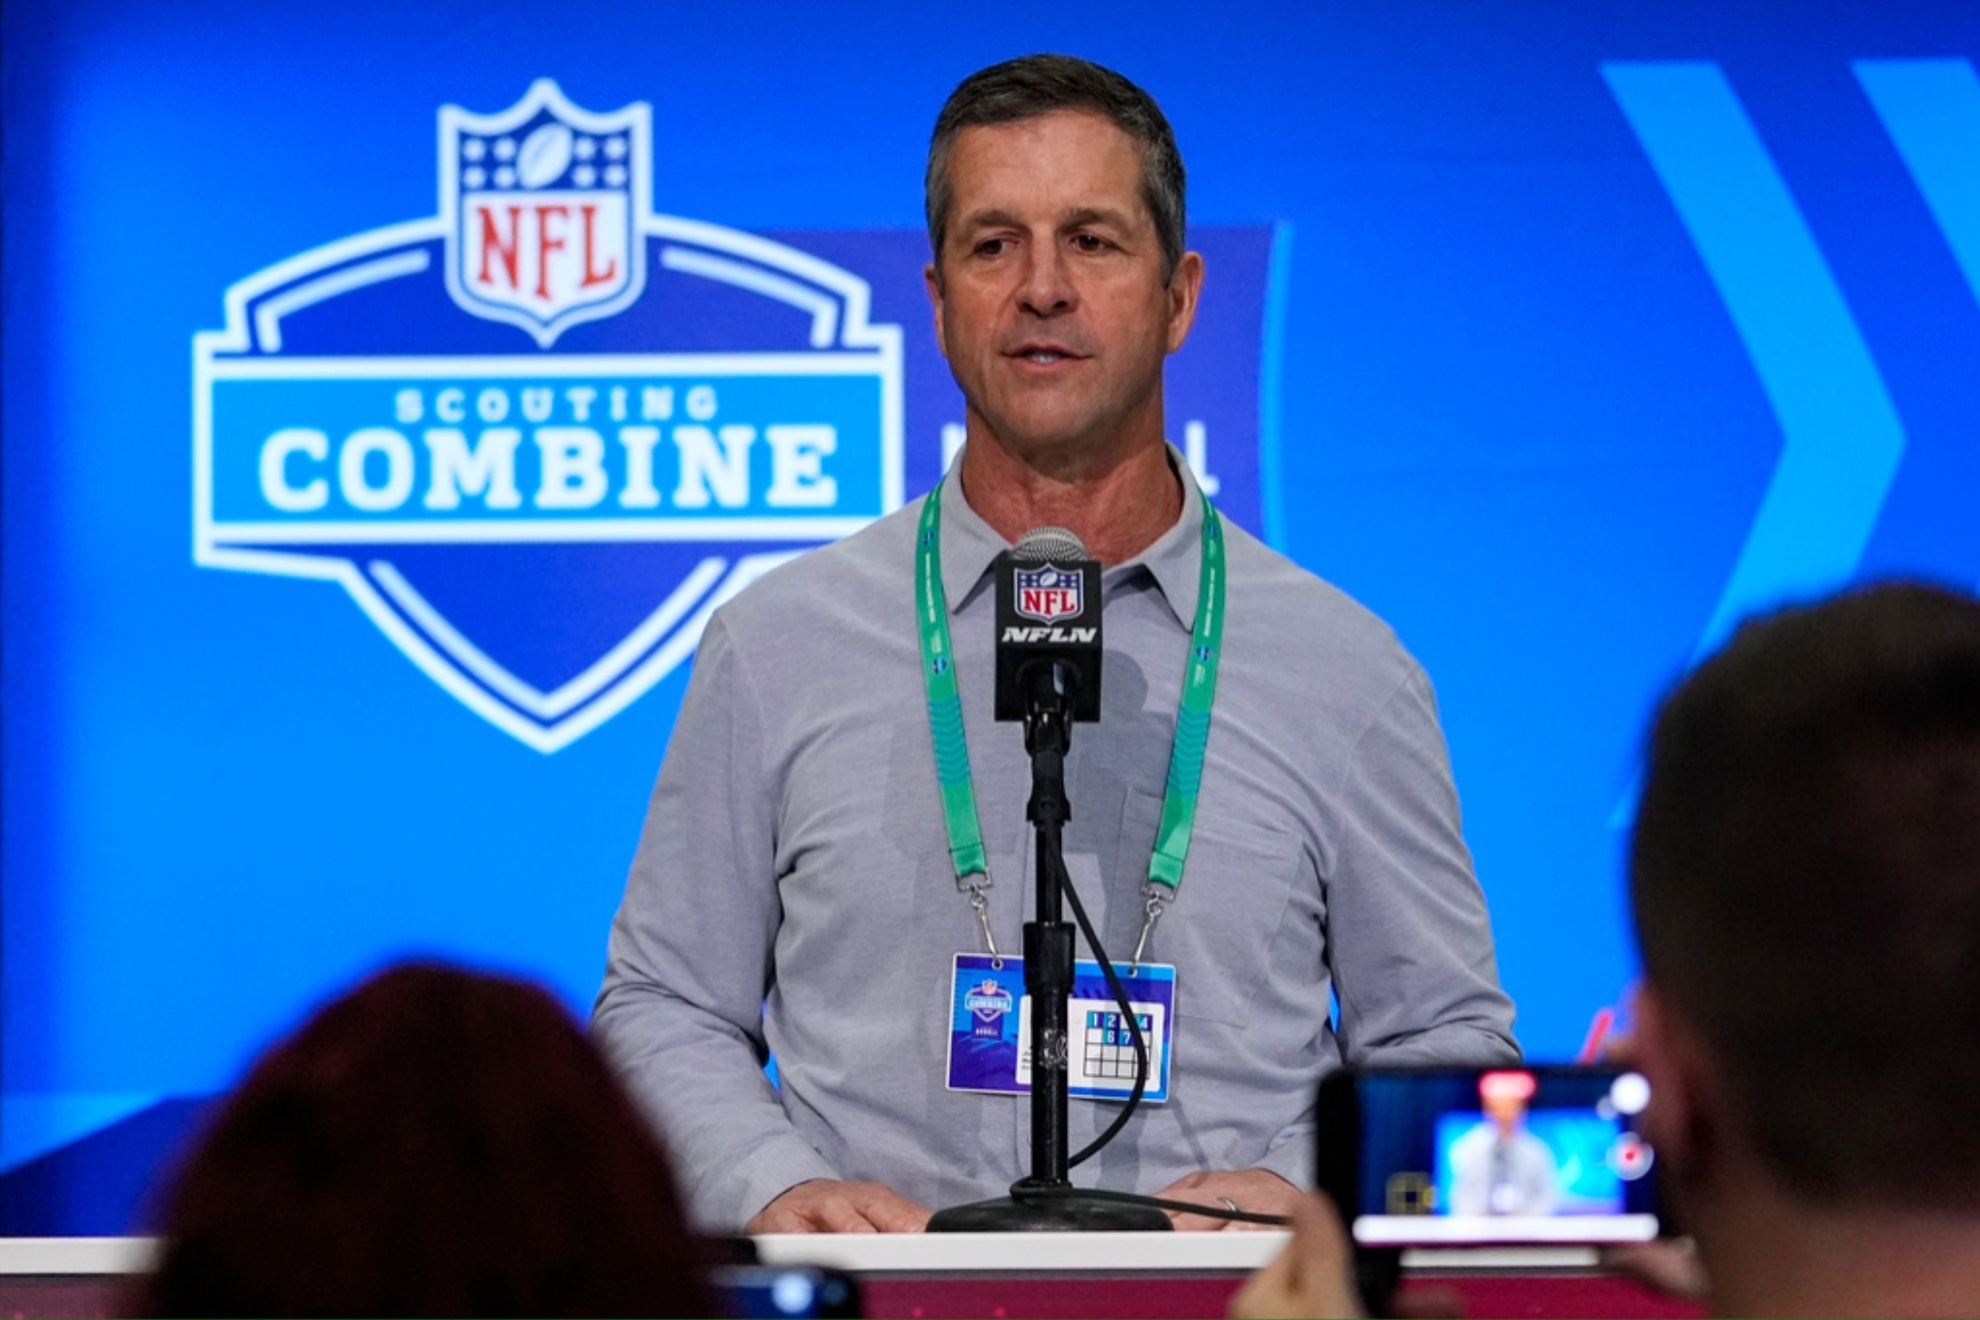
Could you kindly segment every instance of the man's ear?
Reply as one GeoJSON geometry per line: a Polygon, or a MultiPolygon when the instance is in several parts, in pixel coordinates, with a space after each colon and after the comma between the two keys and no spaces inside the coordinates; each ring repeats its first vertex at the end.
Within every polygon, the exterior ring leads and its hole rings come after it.
{"type": "Polygon", "coordinates": [[[946,359],[943,310],[944,297],[941,277],[936,263],[932,261],[924,267],[924,281],[932,304],[935,333],[939,350],[946,359]]]}
{"type": "Polygon", "coordinates": [[[1168,284],[1169,307],[1167,351],[1173,353],[1179,350],[1186,340],[1194,321],[1204,277],[1204,263],[1200,254],[1190,250],[1182,255],[1168,284]]]}
{"type": "Polygon", "coordinates": [[[1617,1051],[1620,1061],[1638,1070],[1650,1082],[1650,1103],[1640,1119],[1641,1130],[1660,1160],[1667,1161],[1671,1171],[1688,1180],[1706,1168],[1725,1118],[1723,1085],[1705,1042],[1674,1005],[1647,982],[1636,990],[1632,1011],[1633,1029],[1627,1042],[1617,1051]]]}

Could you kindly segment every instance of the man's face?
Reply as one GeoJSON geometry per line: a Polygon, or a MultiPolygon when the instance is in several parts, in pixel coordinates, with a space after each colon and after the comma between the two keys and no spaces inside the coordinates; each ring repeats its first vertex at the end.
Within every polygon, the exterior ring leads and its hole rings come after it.
{"type": "Polygon", "coordinates": [[[1142,146],[1101,114],[1064,110],[1006,125],[968,127],[957,136],[947,165],[952,201],[944,248],[928,271],[939,341],[972,411],[1013,452],[1032,461],[1097,453],[1145,435],[1160,438],[1164,357],[1182,344],[1191,324],[1201,277],[1201,259],[1188,253],[1165,288],[1156,226],[1140,195],[1142,146]]]}
{"type": "Polygon", "coordinates": [[[1486,1097],[1483,1102],[1484,1111],[1503,1137],[1509,1137],[1517,1131],[1523,1120],[1526,1110],[1526,1102],[1516,1097],[1501,1095],[1486,1097]]]}

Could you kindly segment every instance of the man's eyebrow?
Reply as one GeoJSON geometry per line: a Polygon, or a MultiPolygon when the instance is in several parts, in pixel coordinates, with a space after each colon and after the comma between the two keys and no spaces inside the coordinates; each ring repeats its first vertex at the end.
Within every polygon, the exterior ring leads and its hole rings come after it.
{"type": "MultiPolygon", "coordinates": [[[[1129,214],[1112,208],[1096,207],[1080,207],[1063,213],[1058,222],[1058,229],[1067,230],[1090,225],[1104,225],[1124,230],[1133,228],[1133,220],[1129,214]]],[[[971,213],[963,217],[957,227],[961,229],[977,229],[1002,227],[1023,228],[1025,223],[1013,212],[998,207],[971,213]]]]}
{"type": "Polygon", "coordinates": [[[972,213],[963,217],[958,228],[975,229],[990,227],[1020,227],[1021,223],[1016,215],[1010,211],[999,209],[990,209],[972,213]]]}
{"type": "Polygon", "coordinates": [[[1125,230],[1133,227],[1130,216],[1120,211],[1108,208],[1085,207],[1069,211],[1061,217],[1060,229],[1070,229],[1099,224],[1125,230]]]}

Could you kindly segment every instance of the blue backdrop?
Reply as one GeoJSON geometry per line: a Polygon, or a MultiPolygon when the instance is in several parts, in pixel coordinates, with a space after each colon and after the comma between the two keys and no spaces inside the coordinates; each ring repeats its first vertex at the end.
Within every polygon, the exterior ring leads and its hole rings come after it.
{"type": "MultiPolygon", "coordinates": [[[[854,301],[899,330],[898,409],[882,384],[848,405],[846,505],[926,490],[958,411],[919,303],[920,165],[935,109],[965,73],[1031,49],[1067,49],[1122,69],[1163,101],[1188,161],[1211,319],[1173,368],[1174,411],[1232,515],[1387,617],[1436,681],[1472,843],[1529,1053],[1565,1057],[1632,976],[1619,875],[1640,734],[1653,697],[1747,610],[1858,577],[1905,573],[1970,585],[1980,568],[1972,506],[1980,451],[1980,9],[1953,3],[1170,4],[1076,14],[788,5],[262,4],[15,0],[4,8],[4,767],[0,1001],[0,1231],[115,1231],[187,1101],[225,1088],[251,1053],[320,998],[386,958],[425,951],[529,973],[586,1006],[702,609],[742,567],[804,543],[782,523],[544,555],[507,522],[465,551],[260,530],[216,558],[196,532],[206,394],[193,335],[229,328],[228,291],[293,294],[272,341],[244,301],[232,369],[281,375],[308,357],[489,354],[513,394],[548,370],[610,390],[596,355],[711,350],[880,361],[885,347],[853,340],[854,301]],[[612,187],[606,160],[650,168],[651,211],[692,223],[634,231],[613,253],[645,256],[645,302],[539,333],[448,301],[453,252],[435,190],[470,167],[434,147],[442,106],[496,116],[546,77],[583,113],[650,105],[649,133],[571,120],[600,168],[556,176],[572,198],[612,187]],[[316,282],[357,268],[330,246],[358,236],[404,265],[344,291],[316,282]],[[652,578],[668,589],[563,611],[562,582],[652,578]],[[638,318],[697,270],[709,304],[690,322],[638,318]],[[723,312],[709,279],[753,298],[723,312]],[[531,631],[570,613],[583,637],[531,631]]],[[[332,449],[363,424],[393,425],[391,394],[317,407],[300,389],[286,426],[319,426],[332,449]]],[[[222,499],[255,499],[257,415],[237,456],[217,431],[222,499]]],[[[283,459],[291,485],[342,472],[330,450],[283,459]]],[[[383,448],[354,480],[380,490],[392,474],[383,448]]],[[[614,463],[637,445],[601,428],[614,463]]]]}

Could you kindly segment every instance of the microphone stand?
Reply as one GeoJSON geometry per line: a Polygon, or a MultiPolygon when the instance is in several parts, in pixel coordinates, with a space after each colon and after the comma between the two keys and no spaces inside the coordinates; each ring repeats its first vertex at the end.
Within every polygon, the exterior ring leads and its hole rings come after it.
{"type": "Polygon", "coordinates": [[[1025,987],[1030,1003],[1032,1173],[1014,1185],[1010,1196],[941,1210],[929,1220],[929,1232],[1084,1231],[1161,1231],[1173,1228],[1166,1214],[1153,1207],[1081,1198],[1069,1181],[1068,1006],[1074,983],[1074,927],[1063,920],[1061,878],[1064,873],[1062,834],[1071,813],[1064,782],[1064,760],[1070,744],[1072,704],[1070,668],[1054,663],[1036,665],[1025,673],[1026,698],[1025,740],[1031,758],[1033,787],[1027,810],[1035,835],[1036,918],[1024,926],[1025,987]]]}
{"type": "Polygon", "coordinates": [[[1033,1169],[1029,1184],[1039,1187],[1068,1187],[1068,1002],[1073,987],[1074,928],[1063,919],[1059,869],[1063,864],[1062,832],[1071,812],[1064,785],[1064,756],[1069,747],[1070,725],[1060,709],[1045,707],[1026,720],[1026,743],[1032,761],[1033,787],[1026,814],[1035,829],[1036,919],[1024,926],[1025,984],[1031,1003],[1031,1106],[1033,1169]]]}

